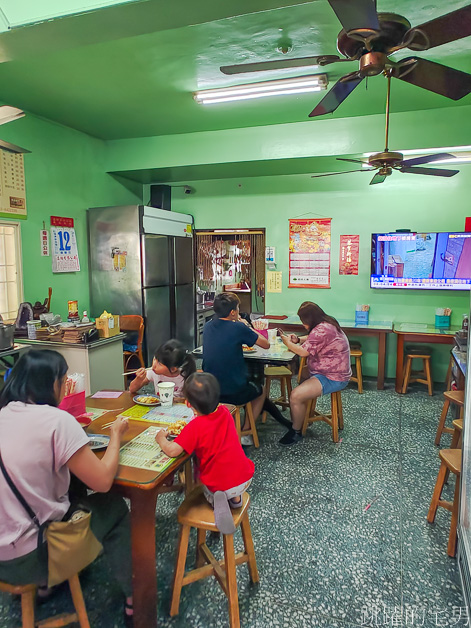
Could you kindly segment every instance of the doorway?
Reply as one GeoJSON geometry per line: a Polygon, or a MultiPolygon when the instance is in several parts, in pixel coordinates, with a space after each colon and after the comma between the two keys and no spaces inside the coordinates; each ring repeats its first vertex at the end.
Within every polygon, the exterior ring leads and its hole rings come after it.
{"type": "Polygon", "coordinates": [[[195,230],[195,239],[197,267],[196,273],[197,293],[201,295],[205,292],[207,300],[213,298],[216,293],[224,291],[231,291],[237,294],[241,301],[240,311],[250,314],[265,314],[265,229],[216,229],[214,230],[195,230]]]}

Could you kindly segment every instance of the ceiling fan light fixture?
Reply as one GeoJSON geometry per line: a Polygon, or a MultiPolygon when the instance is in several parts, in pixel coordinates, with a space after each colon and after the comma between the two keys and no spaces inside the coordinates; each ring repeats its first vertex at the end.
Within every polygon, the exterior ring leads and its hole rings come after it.
{"type": "Polygon", "coordinates": [[[204,90],[195,92],[193,97],[198,104],[213,104],[233,101],[253,99],[274,96],[316,92],[327,89],[328,79],[326,74],[317,74],[291,78],[247,84],[204,90]]]}
{"type": "MultiPolygon", "coordinates": [[[[462,146],[446,147],[441,147],[422,149],[406,149],[398,151],[405,156],[422,156],[430,154],[445,152],[448,153],[452,153],[471,152],[471,145],[460,145],[462,146]]],[[[363,153],[363,157],[368,158],[374,154],[376,154],[372,152],[367,153],[363,153]]]]}

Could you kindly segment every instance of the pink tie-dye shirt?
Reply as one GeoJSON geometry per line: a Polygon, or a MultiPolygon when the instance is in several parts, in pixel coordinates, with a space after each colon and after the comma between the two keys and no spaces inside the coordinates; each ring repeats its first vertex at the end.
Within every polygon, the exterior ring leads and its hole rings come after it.
{"type": "Polygon", "coordinates": [[[348,381],[352,373],[350,363],[350,351],[348,339],[343,331],[339,330],[333,325],[326,322],[322,322],[312,329],[302,347],[310,353],[307,359],[307,365],[311,376],[315,374],[321,374],[333,381],[348,381]]]}

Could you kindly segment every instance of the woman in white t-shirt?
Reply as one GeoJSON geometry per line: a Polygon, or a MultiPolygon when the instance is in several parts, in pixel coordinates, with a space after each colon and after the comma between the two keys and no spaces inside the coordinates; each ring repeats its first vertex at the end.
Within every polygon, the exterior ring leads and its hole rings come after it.
{"type": "MultiPolygon", "coordinates": [[[[105,555],[126,597],[125,616],[132,616],[132,602],[129,512],[124,500],[116,495],[105,494],[111,487],[117,470],[121,435],[127,430],[127,421],[119,418],[112,425],[109,445],[102,459],[97,458],[88,445],[88,437],[73,416],[57,407],[64,397],[67,368],[67,363],[58,352],[47,350],[38,351],[32,350],[23,355],[13,369],[0,395],[0,452],[6,471],[41,523],[52,520],[61,521],[71,509],[69,497],[70,471],[95,493],[79,501],[92,511],[91,530],[103,545],[105,555]]],[[[36,582],[45,593],[47,578],[47,560],[38,549],[38,530],[5,480],[4,474],[0,472],[0,580],[18,585],[36,582]]]]}
{"type": "Polygon", "coordinates": [[[148,369],[142,368],[137,371],[135,378],[130,384],[129,389],[131,393],[135,393],[146,384],[153,381],[155,392],[158,393],[158,382],[172,382],[175,384],[174,393],[174,397],[183,397],[183,386],[186,378],[196,371],[196,364],[192,355],[187,352],[182,344],[177,340],[171,339],[160,346],[156,351],[153,358],[152,367],[148,369]]]}

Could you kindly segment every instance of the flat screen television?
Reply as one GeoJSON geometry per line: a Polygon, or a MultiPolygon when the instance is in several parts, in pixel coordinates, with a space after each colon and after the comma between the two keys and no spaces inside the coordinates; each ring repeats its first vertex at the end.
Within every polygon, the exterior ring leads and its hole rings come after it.
{"type": "Polygon", "coordinates": [[[471,233],[448,232],[444,233],[426,233],[397,232],[393,233],[372,234],[371,267],[370,288],[391,289],[408,289],[471,290],[471,233]]]}

